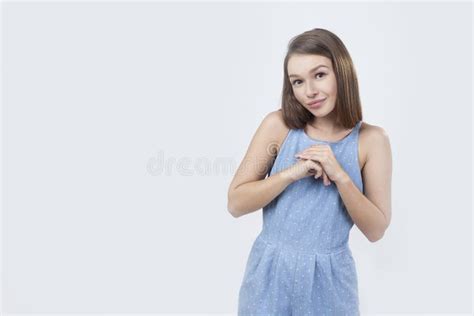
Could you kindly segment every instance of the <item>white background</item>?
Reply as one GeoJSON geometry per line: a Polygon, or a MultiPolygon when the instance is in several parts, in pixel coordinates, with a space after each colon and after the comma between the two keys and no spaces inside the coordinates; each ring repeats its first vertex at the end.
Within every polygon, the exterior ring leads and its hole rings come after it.
{"type": "Polygon", "coordinates": [[[470,313],[472,296],[471,133],[472,107],[472,3],[211,3],[110,2],[96,3],[3,3],[2,28],[2,312],[7,313],[73,312],[84,313],[237,313],[238,291],[251,245],[261,228],[262,214],[258,211],[236,219],[227,212],[227,188],[255,130],[266,114],[280,107],[285,48],[292,37],[318,26],[338,34],[351,54],[358,76],[365,123],[384,127],[390,138],[393,156],[392,222],[383,239],[371,244],[354,225],[350,243],[357,266],[362,313],[470,313]]]}

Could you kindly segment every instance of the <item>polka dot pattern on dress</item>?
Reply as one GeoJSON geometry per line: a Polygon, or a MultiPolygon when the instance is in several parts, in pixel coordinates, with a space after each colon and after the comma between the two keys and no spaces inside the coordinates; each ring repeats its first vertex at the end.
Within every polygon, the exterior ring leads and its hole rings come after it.
{"type": "MultiPolygon", "coordinates": [[[[249,254],[241,286],[239,290],[238,315],[316,315],[320,316],[345,315],[360,315],[359,308],[358,283],[356,267],[348,242],[350,231],[354,224],[347,212],[335,185],[324,186],[322,177],[315,179],[309,176],[292,183],[262,210],[263,222],[262,229],[253,244],[249,254]]],[[[363,192],[362,178],[358,160],[358,147],[359,131],[362,121],[359,121],[347,136],[336,142],[328,142],[314,139],[308,136],[303,129],[290,129],[268,174],[270,176],[296,163],[295,154],[314,144],[321,143],[329,144],[338,161],[361,192],[363,192]]]]}

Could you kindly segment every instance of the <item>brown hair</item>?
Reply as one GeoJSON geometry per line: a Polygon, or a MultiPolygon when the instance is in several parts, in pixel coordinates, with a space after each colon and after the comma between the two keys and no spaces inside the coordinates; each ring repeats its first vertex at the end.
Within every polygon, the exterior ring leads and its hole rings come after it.
{"type": "Polygon", "coordinates": [[[282,104],[281,108],[285,124],[290,128],[302,128],[315,117],[314,115],[298,102],[294,95],[291,83],[288,77],[288,72],[287,67],[289,58],[295,54],[313,54],[325,56],[331,60],[336,77],[337,87],[337,96],[334,110],[337,123],[342,125],[345,128],[353,128],[358,121],[362,120],[362,112],[359,93],[358,82],[355,69],[348,51],[343,43],[336,35],[329,31],[321,28],[315,28],[292,38],[288,46],[288,50],[284,62],[284,79],[282,95],[282,104]]]}

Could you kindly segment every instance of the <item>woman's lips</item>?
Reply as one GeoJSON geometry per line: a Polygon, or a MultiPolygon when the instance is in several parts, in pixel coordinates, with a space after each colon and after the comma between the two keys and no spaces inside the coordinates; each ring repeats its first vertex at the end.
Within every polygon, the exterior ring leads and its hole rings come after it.
{"type": "Polygon", "coordinates": [[[314,103],[307,105],[311,108],[320,108],[324,102],[325,102],[326,98],[322,100],[315,103],[314,103]]]}

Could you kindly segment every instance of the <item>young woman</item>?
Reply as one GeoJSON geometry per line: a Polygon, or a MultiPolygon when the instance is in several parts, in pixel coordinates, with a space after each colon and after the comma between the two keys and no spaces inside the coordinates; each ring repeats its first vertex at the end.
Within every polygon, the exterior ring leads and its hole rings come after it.
{"type": "Polygon", "coordinates": [[[348,245],[349,233],[354,223],[371,243],[381,239],[391,220],[391,184],[392,162],[389,138],[383,128],[363,122],[356,72],[349,54],[341,40],[328,30],[317,28],[292,38],[284,62],[284,80],[281,109],[268,113],[260,124],[230,185],[228,193],[228,210],[236,218],[263,208],[263,227],[250,250],[239,295],[238,315],[359,315],[358,278],[352,253],[348,245]]]}

